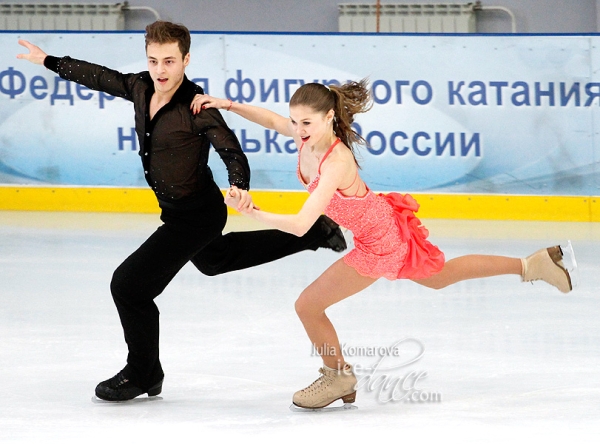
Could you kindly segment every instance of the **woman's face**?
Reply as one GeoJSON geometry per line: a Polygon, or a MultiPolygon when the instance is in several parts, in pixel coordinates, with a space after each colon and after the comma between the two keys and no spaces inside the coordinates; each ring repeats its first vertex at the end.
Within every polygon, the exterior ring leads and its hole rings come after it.
{"type": "Polygon", "coordinates": [[[299,139],[307,146],[316,146],[322,141],[329,144],[333,135],[332,119],[334,114],[333,109],[326,113],[318,112],[306,105],[295,105],[290,108],[290,118],[293,129],[299,139]]]}

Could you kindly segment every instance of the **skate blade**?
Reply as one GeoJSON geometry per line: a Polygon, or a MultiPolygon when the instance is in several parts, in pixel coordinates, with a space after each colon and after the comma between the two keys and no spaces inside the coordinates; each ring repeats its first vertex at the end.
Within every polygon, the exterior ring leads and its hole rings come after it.
{"type": "Polygon", "coordinates": [[[347,250],[345,251],[349,251],[355,247],[353,233],[349,230],[345,228],[340,227],[344,236],[347,246],[347,250]]]}
{"type": "Polygon", "coordinates": [[[149,402],[161,400],[164,398],[158,396],[138,397],[130,400],[116,401],[109,401],[101,399],[96,396],[91,397],[92,402],[97,404],[114,405],[133,404],[149,402]]]}
{"type": "Polygon", "coordinates": [[[572,289],[579,285],[580,280],[579,271],[577,264],[573,247],[569,239],[566,244],[559,244],[563,255],[562,264],[569,274],[571,281],[572,289]]]}
{"type": "Polygon", "coordinates": [[[325,413],[323,412],[345,411],[356,410],[359,408],[351,403],[346,403],[341,406],[335,406],[331,407],[327,406],[322,408],[305,408],[299,407],[294,404],[289,405],[292,412],[320,412],[325,413]]]}

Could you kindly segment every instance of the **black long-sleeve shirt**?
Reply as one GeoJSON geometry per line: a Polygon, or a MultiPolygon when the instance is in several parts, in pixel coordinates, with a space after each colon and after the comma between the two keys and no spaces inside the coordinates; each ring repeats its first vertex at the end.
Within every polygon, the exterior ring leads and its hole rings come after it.
{"type": "Polygon", "coordinates": [[[208,164],[209,150],[211,143],[224,162],[228,171],[230,185],[249,190],[250,172],[248,161],[235,135],[225,122],[217,109],[206,109],[196,115],[191,114],[190,105],[194,95],[203,93],[202,88],[185,78],[168,104],[164,105],[153,118],[149,118],[149,105],[155,87],[148,71],[128,75],[99,65],[67,57],[46,56],[44,64],[47,68],[59,74],[61,78],[82,84],[91,89],[101,91],[133,102],[135,114],[135,127],[140,146],[140,152],[146,180],[161,202],[182,203],[193,202],[213,179],[208,164]]]}

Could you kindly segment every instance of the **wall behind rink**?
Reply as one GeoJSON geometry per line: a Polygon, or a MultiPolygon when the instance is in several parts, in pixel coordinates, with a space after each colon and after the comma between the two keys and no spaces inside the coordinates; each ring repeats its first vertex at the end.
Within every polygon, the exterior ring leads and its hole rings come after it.
{"type": "MultiPolygon", "coordinates": [[[[597,143],[600,90],[598,35],[483,36],[218,33],[194,33],[188,76],[206,88],[207,93],[261,106],[286,115],[290,96],[302,82],[338,83],[368,77],[373,87],[374,107],[369,113],[356,117],[357,128],[371,145],[361,150],[362,176],[373,190],[410,192],[437,199],[438,207],[444,207],[442,195],[473,201],[487,195],[492,199],[478,204],[479,212],[503,212],[521,205],[531,208],[535,198],[551,208],[527,211],[581,214],[580,220],[595,220],[594,209],[600,186],[597,143]],[[515,203],[525,195],[532,199],[515,203]]],[[[50,54],[92,61],[126,73],[146,70],[143,33],[21,33],[0,33],[0,183],[15,185],[62,187],[145,187],[133,129],[133,109],[130,103],[59,80],[54,73],[14,57],[24,49],[17,44],[18,37],[32,41],[50,54]]],[[[228,124],[234,129],[248,155],[253,172],[251,188],[277,192],[301,190],[295,175],[297,149],[289,140],[224,111],[228,124]]],[[[214,152],[210,162],[220,187],[227,187],[225,170],[214,152]]]]}

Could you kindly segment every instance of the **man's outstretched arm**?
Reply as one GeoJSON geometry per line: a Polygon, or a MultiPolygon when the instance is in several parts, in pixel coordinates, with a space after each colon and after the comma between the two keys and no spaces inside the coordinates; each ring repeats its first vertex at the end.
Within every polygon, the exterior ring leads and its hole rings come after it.
{"type": "Polygon", "coordinates": [[[18,54],[16,58],[27,60],[33,63],[42,65],[58,74],[63,79],[82,84],[93,90],[102,91],[114,96],[121,97],[127,100],[132,100],[132,90],[134,81],[139,78],[140,74],[123,74],[117,71],[95,64],[80,60],[73,59],[69,57],[58,58],[47,54],[37,46],[25,40],[19,40],[18,43],[28,49],[29,53],[18,54]]]}

